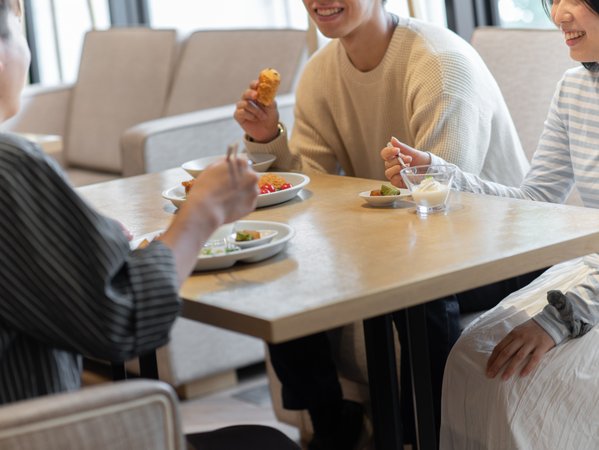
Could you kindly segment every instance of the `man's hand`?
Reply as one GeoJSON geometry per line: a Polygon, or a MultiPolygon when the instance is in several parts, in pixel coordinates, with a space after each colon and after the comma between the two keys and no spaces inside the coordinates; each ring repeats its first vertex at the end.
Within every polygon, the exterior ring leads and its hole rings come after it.
{"type": "Polygon", "coordinates": [[[265,143],[269,142],[276,138],[279,132],[278,124],[279,120],[279,114],[276,102],[268,106],[263,105],[257,102],[257,91],[258,81],[254,80],[250,85],[243,93],[241,99],[236,105],[236,109],[234,113],[234,117],[246,134],[254,139],[256,142],[265,143]]]}
{"type": "Polygon", "coordinates": [[[504,338],[495,347],[487,363],[486,373],[489,378],[493,378],[504,368],[503,372],[501,376],[502,380],[507,380],[516,372],[518,367],[525,362],[524,366],[519,373],[520,376],[525,376],[531,373],[539,363],[544,354],[554,347],[555,343],[551,337],[534,320],[531,319],[516,327],[504,338]]]}

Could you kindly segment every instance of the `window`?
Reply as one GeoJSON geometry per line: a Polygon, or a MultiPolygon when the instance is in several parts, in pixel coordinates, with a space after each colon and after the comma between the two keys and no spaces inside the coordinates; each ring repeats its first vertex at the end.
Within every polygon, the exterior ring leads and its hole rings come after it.
{"type": "Polygon", "coordinates": [[[97,27],[107,28],[110,23],[107,0],[30,0],[25,6],[31,9],[35,41],[31,47],[35,47],[39,72],[40,82],[44,84],[54,84],[62,82],[72,82],[76,79],[84,33],[92,28],[92,16],[97,27]],[[91,10],[87,7],[91,5],[91,10]]]}
{"type": "Polygon", "coordinates": [[[521,28],[554,28],[554,26],[543,8],[540,0],[497,0],[500,20],[500,25],[504,27],[521,28]]]}
{"type": "Polygon", "coordinates": [[[302,2],[298,0],[229,0],[225,3],[217,1],[195,0],[148,0],[151,27],[166,28],[175,28],[187,32],[198,29],[254,28],[281,28],[286,27],[302,29],[306,29],[308,24],[305,10],[302,2]]]}

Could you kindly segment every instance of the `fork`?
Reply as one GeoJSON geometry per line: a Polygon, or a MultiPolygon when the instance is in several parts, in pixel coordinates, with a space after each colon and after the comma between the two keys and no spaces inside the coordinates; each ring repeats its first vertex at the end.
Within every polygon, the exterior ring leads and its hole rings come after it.
{"type": "MultiPolygon", "coordinates": [[[[399,156],[401,152],[399,151],[398,150],[397,158],[398,162],[401,166],[404,169],[408,167],[400,156],[399,156]]],[[[390,141],[387,143],[387,147],[391,147],[395,148],[390,141]]]]}

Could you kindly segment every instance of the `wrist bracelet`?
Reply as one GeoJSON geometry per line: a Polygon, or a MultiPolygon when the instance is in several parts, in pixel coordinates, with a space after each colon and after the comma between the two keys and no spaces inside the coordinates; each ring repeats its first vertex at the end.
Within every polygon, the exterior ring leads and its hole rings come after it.
{"type": "MultiPolygon", "coordinates": [[[[278,131],[276,136],[268,142],[272,142],[283,134],[285,130],[284,126],[279,122],[277,125],[278,131]]],[[[255,142],[254,138],[253,138],[247,134],[246,133],[245,138],[250,142],[255,142]]]]}

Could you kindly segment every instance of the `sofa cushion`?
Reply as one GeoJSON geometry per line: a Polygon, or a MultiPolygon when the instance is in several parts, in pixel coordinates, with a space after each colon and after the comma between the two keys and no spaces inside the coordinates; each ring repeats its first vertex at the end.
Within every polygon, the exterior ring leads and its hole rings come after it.
{"type": "Polygon", "coordinates": [[[123,131],[135,124],[160,117],[167,97],[170,77],[176,54],[177,37],[175,30],[157,30],[142,28],[114,28],[114,29],[88,32],[84,42],[77,83],[73,89],[65,139],[65,161],[67,165],[108,172],[121,173],[122,167],[119,141],[123,131]]]}
{"type": "Polygon", "coordinates": [[[214,30],[198,31],[191,34],[185,42],[173,80],[172,88],[163,116],[169,116],[236,103],[251,81],[257,79],[260,71],[266,67],[274,67],[281,75],[280,94],[292,92],[301,63],[305,57],[306,41],[306,30],[275,29],[259,30],[214,30]]]}

